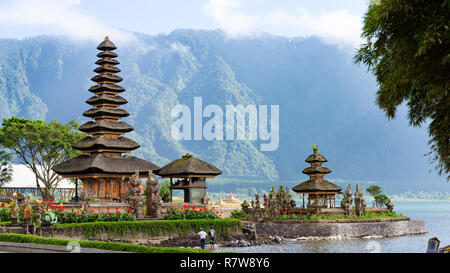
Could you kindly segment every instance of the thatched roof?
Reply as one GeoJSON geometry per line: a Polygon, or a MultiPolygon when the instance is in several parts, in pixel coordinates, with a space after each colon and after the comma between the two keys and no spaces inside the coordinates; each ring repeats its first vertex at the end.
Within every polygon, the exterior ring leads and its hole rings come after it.
{"type": "Polygon", "coordinates": [[[100,107],[98,108],[93,108],[88,110],[83,113],[83,116],[88,117],[96,117],[104,115],[115,116],[120,117],[124,117],[129,116],[129,112],[123,109],[118,108],[114,109],[104,107],[100,107]]]}
{"type": "Polygon", "coordinates": [[[110,52],[101,52],[97,54],[97,57],[102,58],[115,58],[119,56],[116,53],[112,52],[108,51],[110,52]]]}
{"type": "Polygon", "coordinates": [[[327,162],[327,159],[322,155],[318,153],[318,146],[313,145],[313,154],[309,155],[305,161],[309,163],[314,163],[327,162]]]}
{"type": "Polygon", "coordinates": [[[109,72],[110,73],[117,73],[122,71],[120,69],[116,67],[111,67],[102,66],[95,68],[93,71],[97,73],[109,72]]]}
{"type": "Polygon", "coordinates": [[[313,174],[327,174],[332,172],[329,168],[320,166],[311,166],[306,168],[302,171],[303,173],[308,175],[313,174]]]}
{"type": "Polygon", "coordinates": [[[114,59],[100,59],[96,61],[95,64],[100,65],[106,65],[104,64],[112,65],[116,65],[120,64],[120,62],[114,59]]]}
{"type": "Polygon", "coordinates": [[[79,130],[86,133],[89,133],[101,131],[122,132],[128,132],[133,131],[133,127],[128,124],[124,122],[111,122],[104,120],[99,120],[101,121],[93,122],[95,121],[90,121],[84,124],[79,127],[79,130]]]}
{"type": "Polygon", "coordinates": [[[104,84],[98,84],[93,86],[88,89],[89,91],[95,93],[103,91],[108,91],[120,93],[120,92],[124,92],[125,90],[124,88],[118,85],[104,84]]]}
{"type": "Polygon", "coordinates": [[[342,188],[326,180],[308,180],[292,188],[293,191],[298,193],[319,192],[339,192],[343,189],[342,188]]]}
{"type": "Polygon", "coordinates": [[[99,154],[94,156],[82,155],[76,157],[57,165],[52,168],[55,172],[61,175],[79,175],[99,173],[103,174],[132,175],[137,169],[142,174],[148,174],[149,170],[155,171],[159,169],[158,166],[148,161],[131,156],[119,157],[109,157],[99,154]]]}
{"type": "Polygon", "coordinates": [[[132,150],[136,149],[140,147],[140,145],[134,141],[128,138],[124,137],[120,137],[117,139],[113,139],[102,135],[96,138],[89,136],[86,137],[73,144],[72,147],[78,150],[84,151],[88,150],[105,148],[109,149],[122,150],[132,150]]]}
{"type": "Polygon", "coordinates": [[[108,36],[106,36],[104,41],[100,43],[97,47],[98,50],[114,50],[118,48],[110,41],[108,36]]]}
{"type": "Polygon", "coordinates": [[[100,74],[91,78],[92,81],[97,82],[111,81],[112,82],[119,82],[123,80],[121,77],[114,75],[100,74]]]}
{"type": "Polygon", "coordinates": [[[91,105],[95,105],[99,104],[106,103],[117,105],[122,105],[127,103],[128,101],[122,97],[120,96],[116,96],[104,94],[100,94],[102,95],[92,97],[85,101],[89,104],[91,105]]]}
{"type": "Polygon", "coordinates": [[[173,161],[166,165],[156,172],[159,176],[164,177],[187,177],[190,175],[195,175],[216,176],[222,174],[221,170],[210,164],[206,162],[196,158],[189,154],[186,154],[181,158],[173,161]]]}

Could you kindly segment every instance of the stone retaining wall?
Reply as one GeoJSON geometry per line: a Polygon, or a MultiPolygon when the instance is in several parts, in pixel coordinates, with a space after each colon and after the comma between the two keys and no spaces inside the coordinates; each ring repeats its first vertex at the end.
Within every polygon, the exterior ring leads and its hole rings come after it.
{"type": "Polygon", "coordinates": [[[259,237],[276,236],[282,236],[288,238],[315,237],[332,237],[355,238],[370,236],[380,236],[384,237],[397,236],[416,234],[422,234],[426,233],[425,225],[425,221],[414,220],[414,221],[403,220],[401,221],[381,221],[340,223],[325,222],[305,223],[307,222],[289,221],[255,222],[254,224],[257,233],[259,237]]]}

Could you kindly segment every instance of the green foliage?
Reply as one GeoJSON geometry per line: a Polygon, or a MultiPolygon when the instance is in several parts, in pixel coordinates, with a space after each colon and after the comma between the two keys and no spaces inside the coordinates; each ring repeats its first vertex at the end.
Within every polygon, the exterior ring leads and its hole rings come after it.
{"type": "Polygon", "coordinates": [[[370,71],[376,76],[379,86],[377,93],[377,105],[384,110],[388,118],[394,118],[399,105],[406,101],[409,109],[408,117],[411,125],[420,126],[430,119],[429,130],[432,160],[437,163],[438,174],[448,174],[450,170],[450,99],[449,95],[450,73],[450,42],[449,35],[450,1],[446,0],[429,1],[425,0],[414,1],[402,0],[386,0],[377,5],[370,5],[364,19],[364,24],[362,36],[366,41],[358,51],[354,59],[358,63],[362,62],[367,65],[370,71]]]}
{"type": "Polygon", "coordinates": [[[379,207],[388,206],[386,205],[390,202],[390,198],[386,195],[384,194],[380,194],[382,193],[381,187],[380,187],[377,185],[371,185],[365,190],[368,192],[373,196],[374,200],[374,205],[378,207],[379,207]]]}
{"type": "Polygon", "coordinates": [[[162,201],[165,202],[169,202],[170,200],[170,194],[171,196],[170,187],[170,182],[168,179],[164,179],[164,180],[160,182],[159,193],[162,201]]]}
{"type": "Polygon", "coordinates": [[[377,185],[372,185],[370,186],[365,190],[370,193],[374,198],[382,192],[381,189],[381,187],[377,185]]]}
{"type": "MultiPolygon", "coordinates": [[[[152,247],[127,243],[112,242],[90,241],[77,241],[82,248],[90,248],[107,250],[128,252],[143,253],[208,253],[210,251],[187,248],[165,247],[152,247]]],[[[50,238],[31,235],[8,233],[0,234],[0,241],[10,242],[25,243],[41,244],[63,246],[67,246],[69,242],[74,241],[68,239],[50,238]]]]}
{"type": "Polygon", "coordinates": [[[11,220],[11,216],[12,212],[11,212],[10,208],[0,208],[0,222],[3,221],[9,221],[11,220]]]}
{"type": "Polygon", "coordinates": [[[55,165],[65,161],[77,154],[71,145],[86,135],[77,131],[78,125],[77,121],[72,121],[67,124],[62,124],[55,120],[52,121],[48,124],[40,120],[31,120],[12,117],[13,118],[3,120],[3,126],[0,130],[0,145],[5,148],[11,149],[19,159],[23,161],[27,167],[32,170],[36,177],[36,184],[45,199],[51,198],[54,194],[54,190],[61,179],[62,178],[50,170],[55,165]],[[43,182],[44,188],[41,188],[37,181],[43,182]]]}
{"type": "Polygon", "coordinates": [[[205,208],[200,208],[198,209],[194,206],[191,207],[190,205],[184,205],[184,207],[182,208],[177,209],[171,208],[168,217],[171,220],[180,220],[201,219],[219,219],[219,213],[212,209],[209,210],[205,208]]]}
{"type": "Polygon", "coordinates": [[[164,220],[142,221],[104,222],[81,223],[63,224],[55,225],[55,226],[74,231],[81,230],[88,239],[104,232],[112,233],[121,236],[128,234],[144,233],[153,236],[162,236],[172,234],[178,234],[178,236],[183,237],[195,234],[200,230],[200,228],[206,229],[213,224],[217,237],[228,235],[231,231],[241,231],[242,225],[240,221],[236,219],[222,219],[218,220],[202,219],[196,219],[194,220],[164,220]]]}
{"type": "Polygon", "coordinates": [[[0,188],[6,183],[10,182],[12,179],[12,173],[13,171],[11,166],[9,162],[11,158],[11,156],[4,151],[0,150],[0,188]]]}
{"type": "Polygon", "coordinates": [[[242,210],[233,210],[231,213],[231,218],[242,219],[246,218],[247,216],[247,214],[242,210]]]}
{"type": "Polygon", "coordinates": [[[386,206],[389,202],[390,201],[389,197],[388,197],[384,194],[378,194],[380,195],[376,195],[374,198],[376,206],[381,207],[386,206]]]}

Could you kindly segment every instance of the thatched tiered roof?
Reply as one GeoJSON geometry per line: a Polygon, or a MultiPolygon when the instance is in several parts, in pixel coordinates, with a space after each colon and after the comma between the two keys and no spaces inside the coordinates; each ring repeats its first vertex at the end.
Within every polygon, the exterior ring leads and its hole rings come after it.
{"type": "Polygon", "coordinates": [[[76,149],[86,153],[54,167],[53,170],[59,174],[67,176],[81,175],[88,176],[91,174],[97,176],[102,173],[110,175],[131,175],[137,170],[142,173],[148,173],[149,170],[155,171],[160,168],[154,164],[138,158],[127,156],[123,157],[121,153],[128,153],[140,147],[140,145],[134,141],[121,135],[133,130],[133,127],[119,120],[130,115],[127,111],[118,107],[127,103],[127,100],[117,94],[126,91],[123,87],[115,84],[123,80],[122,78],[114,74],[122,71],[118,68],[114,66],[120,63],[115,59],[118,55],[112,51],[117,47],[106,36],[105,40],[96,48],[103,51],[97,54],[100,59],[95,64],[101,65],[93,70],[99,74],[90,79],[97,83],[88,90],[96,95],[90,98],[85,102],[95,107],[83,112],[84,116],[94,119],[80,126],[79,130],[92,135],[84,138],[71,146],[76,149]]]}
{"type": "Polygon", "coordinates": [[[309,155],[305,161],[311,164],[311,166],[304,169],[302,172],[310,176],[310,179],[292,188],[293,191],[299,193],[316,193],[320,192],[327,193],[340,193],[342,188],[328,181],[323,179],[323,176],[332,172],[329,168],[321,166],[324,162],[327,162],[327,159],[322,155],[318,153],[318,147],[313,146],[313,154],[309,155]]]}
{"type": "Polygon", "coordinates": [[[156,172],[159,176],[164,177],[214,177],[221,174],[221,170],[210,164],[206,162],[196,158],[189,154],[186,154],[181,158],[173,161],[166,165],[156,172]]]}

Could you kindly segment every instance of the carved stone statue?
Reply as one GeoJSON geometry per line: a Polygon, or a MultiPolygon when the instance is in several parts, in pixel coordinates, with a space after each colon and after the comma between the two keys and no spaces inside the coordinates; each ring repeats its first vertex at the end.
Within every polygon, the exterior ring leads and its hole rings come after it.
{"type": "Polygon", "coordinates": [[[360,190],[358,185],[356,185],[355,194],[355,213],[358,217],[359,216],[363,215],[366,208],[366,203],[363,194],[362,190],[360,190]]]}
{"type": "Polygon", "coordinates": [[[140,197],[143,193],[143,186],[140,179],[139,178],[139,173],[137,170],[136,173],[130,177],[128,185],[127,191],[122,197],[130,206],[134,211],[135,215],[138,219],[142,218],[142,211],[143,203],[140,199],[140,197]]]}
{"type": "Polygon", "coordinates": [[[244,200],[244,201],[241,205],[243,211],[247,214],[249,214],[249,206],[250,206],[246,200],[244,200]]]}
{"type": "Polygon", "coordinates": [[[161,212],[161,200],[159,190],[159,185],[158,181],[155,176],[151,170],[149,170],[149,172],[147,184],[147,190],[146,194],[147,198],[146,200],[147,202],[147,215],[157,218],[161,218],[162,217],[161,212]]]}
{"type": "Polygon", "coordinates": [[[341,206],[344,210],[346,215],[351,215],[353,211],[353,200],[350,183],[344,193],[343,199],[341,201],[341,206]]]}
{"type": "Polygon", "coordinates": [[[390,198],[389,199],[389,200],[387,204],[386,205],[387,209],[392,213],[393,212],[394,204],[390,198]]]}
{"type": "Polygon", "coordinates": [[[83,216],[84,215],[88,214],[90,206],[90,204],[91,194],[83,191],[80,195],[79,197],[79,201],[81,204],[81,208],[83,216]]]}

